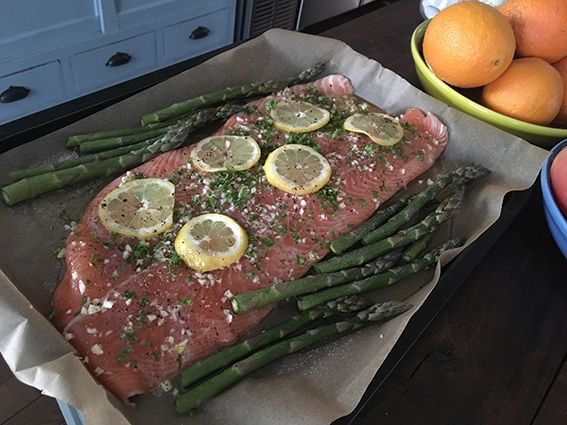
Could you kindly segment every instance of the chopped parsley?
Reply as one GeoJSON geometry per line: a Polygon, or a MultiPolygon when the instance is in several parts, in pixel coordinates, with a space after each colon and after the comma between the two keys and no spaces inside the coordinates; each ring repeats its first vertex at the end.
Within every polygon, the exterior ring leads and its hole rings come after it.
{"type": "Polygon", "coordinates": [[[180,299],[179,300],[179,304],[181,304],[187,307],[192,307],[193,305],[193,300],[188,298],[182,298],[180,299]]]}
{"type": "Polygon", "coordinates": [[[123,340],[127,341],[130,344],[134,343],[138,340],[138,336],[135,332],[131,331],[124,331],[120,338],[123,340]]]}
{"type": "Polygon", "coordinates": [[[257,107],[253,105],[245,105],[243,109],[244,112],[249,115],[252,114],[257,113],[258,111],[257,107]]]}
{"type": "Polygon", "coordinates": [[[239,136],[247,136],[250,134],[249,130],[242,128],[232,128],[234,129],[230,129],[227,133],[228,135],[239,136]]]}
{"type": "Polygon", "coordinates": [[[292,238],[296,244],[299,242],[300,238],[299,234],[296,229],[291,229],[291,234],[292,238]]]}
{"type": "Polygon", "coordinates": [[[216,173],[215,179],[210,182],[209,187],[210,191],[205,199],[205,203],[208,208],[214,210],[220,207],[220,201],[224,200],[236,208],[244,207],[250,199],[252,194],[252,189],[257,187],[262,177],[262,172],[258,170],[247,171],[223,171],[216,173]]]}
{"type": "Polygon", "coordinates": [[[140,241],[137,245],[133,247],[129,259],[135,261],[140,259],[145,260],[153,255],[153,247],[146,242],[140,241]]]}
{"type": "Polygon", "coordinates": [[[128,290],[123,293],[123,294],[125,298],[130,299],[135,299],[136,297],[136,293],[134,291],[128,290]]]}
{"type": "Polygon", "coordinates": [[[402,127],[407,130],[411,131],[414,135],[417,134],[417,126],[413,124],[409,124],[408,122],[404,122],[400,124],[402,125],[402,127]]]}
{"type": "Polygon", "coordinates": [[[133,350],[131,346],[126,346],[116,357],[115,355],[115,360],[119,363],[123,363],[126,359],[132,352],[133,350]]]}
{"type": "Polygon", "coordinates": [[[270,112],[275,107],[276,103],[277,102],[273,99],[271,99],[266,102],[265,107],[266,112],[270,112]]]}
{"type": "Polygon", "coordinates": [[[326,186],[321,189],[314,194],[322,198],[322,203],[323,207],[332,207],[335,212],[338,207],[338,189],[336,188],[326,186]]]}
{"type": "Polygon", "coordinates": [[[265,116],[255,121],[254,120],[254,124],[259,130],[259,136],[265,141],[270,143],[273,139],[273,118],[265,116]]]}
{"type": "Polygon", "coordinates": [[[320,153],[321,148],[319,144],[313,140],[312,134],[307,133],[290,133],[287,142],[290,144],[297,144],[304,145],[310,147],[316,151],[320,153]]]}
{"type": "Polygon", "coordinates": [[[326,109],[332,108],[336,103],[330,98],[326,96],[314,86],[310,84],[307,88],[304,99],[307,102],[317,105],[326,109]]]}
{"type": "Polygon", "coordinates": [[[278,145],[268,144],[263,144],[261,147],[261,151],[260,164],[264,164],[266,159],[271,152],[278,148],[278,145]]]}
{"type": "Polygon", "coordinates": [[[217,207],[219,200],[216,194],[212,193],[210,194],[208,194],[205,198],[205,205],[210,209],[214,209],[217,207]]]}
{"type": "Polygon", "coordinates": [[[338,127],[334,129],[331,135],[331,139],[335,140],[340,139],[344,136],[345,132],[344,128],[340,128],[338,127]]]}
{"type": "Polygon", "coordinates": [[[367,143],[363,148],[364,151],[369,153],[373,155],[376,151],[376,145],[372,143],[367,143]]]}
{"type": "Polygon", "coordinates": [[[270,247],[274,245],[274,243],[271,238],[267,237],[263,237],[265,238],[261,238],[261,241],[265,246],[270,247]]]}
{"type": "Polygon", "coordinates": [[[179,266],[180,266],[182,261],[180,256],[174,251],[169,259],[168,270],[171,271],[179,266]]]}

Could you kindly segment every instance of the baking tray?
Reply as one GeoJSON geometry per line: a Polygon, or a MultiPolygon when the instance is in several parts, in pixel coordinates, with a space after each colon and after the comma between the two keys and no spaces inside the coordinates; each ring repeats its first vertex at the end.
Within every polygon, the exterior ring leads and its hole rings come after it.
{"type": "MultiPolygon", "coordinates": [[[[372,398],[378,389],[407,353],[452,296],[456,292],[489,249],[500,237],[526,203],[530,195],[531,190],[521,192],[515,192],[508,194],[504,200],[504,205],[500,218],[474,243],[445,268],[442,276],[436,287],[425,303],[416,313],[387,357],[364,394],[359,404],[351,414],[337,420],[332,424],[343,425],[356,423],[356,419],[368,404],[372,402],[372,398]]],[[[110,105],[106,104],[88,105],[77,113],[73,112],[69,115],[61,115],[55,125],[53,121],[45,125],[33,128],[33,138],[49,133],[97,110],[110,105]]],[[[59,402],[64,418],[69,425],[83,425],[82,414],[69,405],[59,402]]],[[[4,148],[21,144],[22,140],[30,140],[30,135],[21,134],[3,139],[2,144],[4,148]]],[[[157,78],[152,82],[157,82],[169,76],[164,74],[164,78],[157,78]]],[[[228,50],[235,46],[228,46],[220,50],[228,50]]],[[[120,96],[112,99],[118,101],[124,97],[120,96]]],[[[133,94],[139,90],[132,90],[129,94],[133,94]]],[[[195,62],[200,62],[199,58],[195,62]]]]}

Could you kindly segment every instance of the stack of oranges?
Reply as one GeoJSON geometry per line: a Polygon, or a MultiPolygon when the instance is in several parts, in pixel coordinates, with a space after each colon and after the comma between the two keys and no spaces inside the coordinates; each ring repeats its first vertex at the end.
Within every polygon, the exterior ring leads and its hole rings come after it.
{"type": "Polygon", "coordinates": [[[423,54],[426,61],[436,75],[447,83],[460,88],[482,87],[482,101],[484,105],[500,113],[534,124],[567,126],[567,0],[508,0],[502,6],[495,8],[475,0],[466,0],[444,9],[431,20],[425,34],[423,44],[423,54]]]}

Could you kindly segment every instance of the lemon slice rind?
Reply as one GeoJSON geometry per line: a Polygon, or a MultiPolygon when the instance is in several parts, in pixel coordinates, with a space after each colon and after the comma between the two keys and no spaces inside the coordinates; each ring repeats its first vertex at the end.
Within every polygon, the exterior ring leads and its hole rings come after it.
{"type": "Polygon", "coordinates": [[[155,178],[147,178],[143,179],[137,179],[123,184],[107,194],[99,203],[99,216],[103,225],[112,232],[130,237],[147,238],[167,231],[173,225],[173,214],[175,185],[167,180],[155,178]]]}
{"type": "Polygon", "coordinates": [[[198,142],[192,150],[190,155],[191,159],[197,168],[203,172],[236,171],[243,171],[251,168],[257,164],[260,159],[261,151],[260,147],[256,141],[251,137],[247,136],[225,135],[217,135],[208,137],[198,142]]]}
{"type": "Polygon", "coordinates": [[[248,246],[248,238],[246,233],[238,223],[232,218],[221,214],[211,213],[201,215],[193,218],[184,225],[179,232],[175,240],[174,246],[177,253],[184,261],[189,268],[202,272],[210,271],[222,268],[230,265],[238,261],[245,252],[248,246]],[[224,237],[232,238],[233,242],[229,249],[222,251],[216,251],[207,247],[207,245],[216,246],[222,245],[226,241],[220,240],[216,243],[211,237],[211,233],[217,233],[222,232],[224,237]],[[197,226],[211,230],[199,240],[195,235],[200,231],[197,226]],[[215,226],[215,230],[213,231],[211,226],[215,226]]]}
{"type": "Polygon", "coordinates": [[[315,131],[326,125],[330,119],[330,111],[316,106],[307,102],[297,101],[289,101],[287,102],[280,102],[276,104],[270,112],[270,116],[273,120],[275,127],[286,132],[302,133],[315,131]]]}
{"type": "Polygon", "coordinates": [[[402,127],[398,120],[390,115],[382,113],[369,113],[367,114],[355,114],[348,117],[343,124],[343,128],[348,131],[359,133],[366,135],[376,144],[384,146],[393,146],[402,140],[404,132],[402,127]]]}
{"type": "MultiPolygon", "coordinates": [[[[300,195],[310,194],[318,191],[329,181],[332,172],[330,164],[325,157],[310,147],[298,144],[288,144],[279,147],[269,154],[264,165],[264,169],[268,182],[273,186],[285,192],[300,195]],[[310,178],[299,176],[298,180],[294,181],[283,173],[285,167],[290,168],[284,162],[289,162],[292,166],[294,162],[293,157],[297,160],[300,155],[305,161],[299,163],[299,167],[309,167],[310,164],[319,171],[310,178]]],[[[293,168],[299,169],[296,164],[293,168]]],[[[313,174],[313,170],[309,173],[313,174]]]]}

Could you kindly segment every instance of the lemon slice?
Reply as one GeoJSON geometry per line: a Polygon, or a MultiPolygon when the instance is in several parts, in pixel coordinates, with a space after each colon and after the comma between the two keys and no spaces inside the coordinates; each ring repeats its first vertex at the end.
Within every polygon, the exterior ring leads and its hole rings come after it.
{"type": "Polygon", "coordinates": [[[269,113],[274,122],[274,126],[279,129],[288,132],[303,133],[317,130],[326,125],[330,119],[330,113],[326,110],[309,103],[300,101],[278,102],[269,113]]]}
{"type": "Polygon", "coordinates": [[[294,144],[287,144],[276,149],[267,157],[264,167],[267,179],[270,184],[285,192],[301,195],[313,193],[322,188],[329,180],[331,176],[331,168],[329,162],[320,154],[313,149],[304,145],[294,144]]]}
{"type": "Polygon", "coordinates": [[[211,213],[198,216],[193,218],[182,227],[177,236],[174,245],[176,251],[189,267],[198,271],[205,272],[225,267],[238,261],[248,247],[248,238],[241,226],[233,218],[220,214],[211,213]]]}
{"type": "Polygon", "coordinates": [[[402,139],[404,132],[402,127],[398,120],[388,114],[380,113],[369,113],[367,114],[355,114],[348,117],[345,121],[343,126],[345,130],[365,134],[374,142],[383,146],[391,146],[397,143],[402,139]]]}
{"type": "Polygon", "coordinates": [[[195,164],[201,171],[210,172],[215,172],[229,170],[239,171],[246,170],[256,165],[260,158],[261,152],[259,145],[253,138],[246,136],[221,135],[208,137],[197,143],[190,155],[195,164]]]}
{"type": "Polygon", "coordinates": [[[173,216],[175,185],[166,180],[155,178],[146,178],[131,181],[123,184],[106,195],[99,204],[99,216],[104,226],[110,231],[124,235],[140,238],[147,238],[166,231],[172,226],[173,216]]]}

